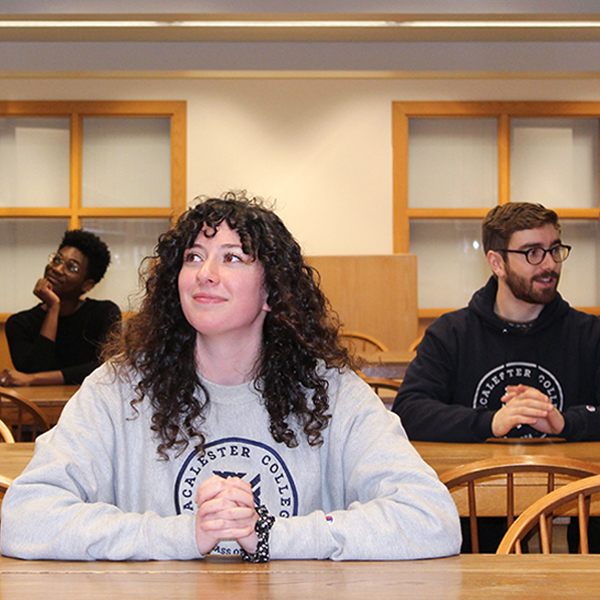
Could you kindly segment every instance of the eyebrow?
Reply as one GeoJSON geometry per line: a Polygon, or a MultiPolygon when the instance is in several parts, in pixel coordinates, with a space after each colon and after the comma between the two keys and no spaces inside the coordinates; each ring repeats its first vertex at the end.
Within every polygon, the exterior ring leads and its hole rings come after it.
{"type": "Polygon", "coordinates": [[[56,254],[66,261],[75,263],[76,264],[80,266],[81,266],[81,264],[77,259],[69,258],[65,259],[64,255],[59,251],[56,254]]]}
{"type": "MultiPolygon", "coordinates": [[[[221,250],[237,250],[241,252],[244,256],[248,256],[252,258],[252,255],[247,254],[244,250],[242,244],[232,243],[225,243],[217,247],[221,250]]],[[[205,250],[207,248],[203,244],[194,242],[194,244],[185,250],[185,252],[189,252],[190,250],[197,249],[205,250]]]]}
{"type": "MultiPolygon", "coordinates": [[[[527,249],[539,247],[541,248],[544,246],[540,243],[536,242],[521,245],[518,249],[524,250],[527,249]]],[[[549,248],[551,248],[557,245],[562,243],[562,242],[561,238],[558,238],[551,242],[549,248]]]]}

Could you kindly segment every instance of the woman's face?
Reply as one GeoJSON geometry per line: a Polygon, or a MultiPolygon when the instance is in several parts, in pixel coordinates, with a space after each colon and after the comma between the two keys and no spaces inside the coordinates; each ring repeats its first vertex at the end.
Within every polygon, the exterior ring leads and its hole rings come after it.
{"type": "Polygon", "coordinates": [[[262,327],[266,314],[270,309],[267,303],[267,295],[264,285],[264,274],[262,264],[243,252],[239,235],[223,222],[213,237],[207,237],[203,230],[197,237],[192,247],[185,251],[183,263],[178,280],[178,287],[182,309],[187,320],[199,334],[208,338],[228,336],[234,341],[243,342],[248,335],[255,340],[262,340],[262,327]]]}

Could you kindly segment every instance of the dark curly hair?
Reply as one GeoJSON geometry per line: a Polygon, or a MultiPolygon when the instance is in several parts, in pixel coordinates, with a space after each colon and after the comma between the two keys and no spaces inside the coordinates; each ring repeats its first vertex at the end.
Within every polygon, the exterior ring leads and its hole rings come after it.
{"type": "Polygon", "coordinates": [[[88,260],[88,264],[86,278],[92,279],[96,284],[102,279],[110,263],[111,257],[107,244],[101,240],[98,236],[88,231],[80,229],[66,231],[59,246],[59,250],[65,247],[73,247],[78,249],[88,260]]]}
{"type": "Polygon", "coordinates": [[[201,230],[214,233],[223,222],[239,235],[244,252],[262,263],[269,307],[263,326],[262,348],[254,373],[254,386],[261,394],[270,417],[270,432],[276,441],[293,448],[298,444],[297,433],[301,430],[311,445],[321,445],[323,431],[329,423],[328,383],[322,371],[323,365],[340,370],[352,366],[352,359],[338,338],[339,322],[319,286],[317,273],[304,262],[300,247],[278,216],[259,199],[248,199],[243,194],[230,192],[219,198],[204,199],[183,214],[172,229],[161,235],[145,279],[145,291],[140,311],[127,321],[123,334],[105,350],[105,358],[112,356],[114,363],[132,367],[140,374],[134,405],[147,397],[153,406],[152,428],[159,436],[158,453],[166,459],[168,449],[183,453],[191,438],[198,437],[197,449],[202,453],[205,439],[200,429],[210,397],[198,376],[194,357],[196,332],[184,316],[178,292],[178,279],[185,251],[192,246],[201,230]]]}

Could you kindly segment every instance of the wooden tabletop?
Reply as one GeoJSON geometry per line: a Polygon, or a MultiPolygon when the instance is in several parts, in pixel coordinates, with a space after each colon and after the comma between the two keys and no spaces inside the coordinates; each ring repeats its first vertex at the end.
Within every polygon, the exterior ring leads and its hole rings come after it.
{"type": "Polygon", "coordinates": [[[362,353],[357,357],[365,362],[361,367],[364,374],[370,377],[383,377],[393,379],[403,379],[408,366],[414,357],[416,353],[408,351],[404,352],[394,351],[386,352],[370,352],[362,353]]]}
{"type": "MultiPolygon", "coordinates": [[[[509,443],[461,444],[425,442],[415,442],[414,445],[426,462],[439,474],[455,467],[487,457],[505,455],[548,454],[574,458],[600,465],[600,442],[564,443],[509,443]]],[[[31,459],[34,449],[34,443],[5,444],[0,443],[0,474],[13,478],[19,475],[31,459]]],[[[505,480],[488,482],[482,493],[479,509],[482,515],[493,516],[502,516],[506,511],[505,488],[505,480]]],[[[522,490],[517,492],[517,506],[529,504],[546,493],[544,478],[534,478],[525,480],[517,479],[514,484],[522,490]]],[[[462,517],[468,515],[466,489],[454,491],[453,496],[462,517]]],[[[592,503],[592,514],[600,515],[600,503],[592,503]]],[[[557,485],[565,484],[557,479],[557,485]]]]}
{"type": "Polygon", "coordinates": [[[182,562],[82,562],[22,561],[0,557],[0,597],[4,600],[29,600],[36,598],[71,600],[84,598],[88,600],[121,598],[151,600],[171,600],[229,598],[248,600],[338,599],[353,600],[400,598],[415,600],[564,600],[568,598],[590,599],[597,597],[600,589],[600,561],[597,556],[559,555],[463,555],[435,560],[378,562],[278,561],[258,565],[243,563],[239,559],[219,558],[182,562]]]}
{"type": "MultiPolygon", "coordinates": [[[[424,459],[439,475],[453,468],[486,458],[510,455],[548,455],[581,460],[600,465],[600,442],[588,442],[576,443],[541,441],[525,441],[495,442],[491,441],[481,444],[467,444],[419,442],[413,444],[424,459]]],[[[496,476],[479,483],[477,487],[477,513],[481,516],[506,516],[506,476],[496,476]]],[[[515,475],[515,509],[517,514],[547,493],[547,481],[545,476],[528,474],[515,475]]],[[[462,486],[452,490],[452,495],[461,516],[469,516],[467,486],[462,486]]],[[[590,508],[591,514],[600,516],[600,501],[594,499],[590,508]]],[[[557,476],[555,482],[556,487],[564,485],[573,479],[557,476]]],[[[562,510],[561,514],[570,515],[574,512],[571,508],[562,510]]]]}
{"type": "Polygon", "coordinates": [[[79,389],[80,385],[49,385],[45,386],[36,386],[14,387],[13,389],[36,403],[40,402],[48,404],[65,403],[79,389]]]}
{"type": "Polygon", "coordinates": [[[582,460],[596,464],[600,464],[600,442],[560,442],[542,441],[528,442],[524,441],[506,442],[490,442],[475,444],[466,443],[412,442],[415,447],[425,461],[434,468],[438,475],[453,468],[478,460],[496,456],[515,455],[550,455],[582,460]]]}
{"type": "Polygon", "coordinates": [[[30,461],[34,451],[34,443],[13,443],[15,444],[0,443],[0,474],[9,477],[13,479],[21,473],[30,461]]]}
{"type": "MultiPolygon", "coordinates": [[[[51,425],[55,425],[66,403],[75,393],[79,389],[80,385],[52,385],[50,386],[29,386],[9,388],[28,398],[42,411],[51,425]]],[[[17,417],[9,412],[3,411],[3,420],[9,423],[17,417]]]]}
{"type": "MultiPolygon", "coordinates": [[[[427,442],[414,442],[413,444],[425,461],[439,474],[451,469],[474,461],[493,456],[538,454],[545,455],[555,455],[578,459],[600,465],[600,442],[561,443],[551,444],[496,444],[492,443],[478,444],[458,444],[427,442]]],[[[34,448],[34,443],[4,444],[0,443],[0,474],[8,476],[13,478],[23,470],[32,457],[34,448]]]]}

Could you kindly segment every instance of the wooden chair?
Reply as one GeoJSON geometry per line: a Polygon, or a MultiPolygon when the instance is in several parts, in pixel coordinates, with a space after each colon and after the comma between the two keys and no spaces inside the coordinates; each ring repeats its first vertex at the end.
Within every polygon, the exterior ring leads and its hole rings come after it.
{"type": "Polygon", "coordinates": [[[409,351],[414,352],[416,352],[418,346],[421,342],[424,336],[424,333],[423,333],[415,339],[409,347],[409,351]]]}
{"type": "Polygon", "coordinates": [[[360,370],[358,373],[365,382],[368,383],[375,392],[381,399],[385,403],[393,400],[400,387],[402,380],[379,377],[371,377],[365,376],[360,370]],[[381,393],[387,391],[389,393],[381,393]]]}
{"type": "Polygon", "coordinates": [[[4,443],[15,443],[15,441],[11,431],[4,421],[0,420],[0,437],[4,443]]]}
{"type": "Polygon", "coordinates": [[[546,489],[548,493],[554,490],[557,476],[561,477],[561,483],[565,478],[578,479],[600,474],[600,466],[582,461],[553,456],[537,455],[526,455],[522,456],[499,456],[474,462],[449,470],[441,475],[440,479],[452,492],[467,486],[467,495],[470,533],[473,553],[479,553],[479,539],[477,521],[476,485],[482,486],[487,480],[488,486],[492,479],[495,483],[506,481],[506,515],[508,529],[514,523],[516,511],[515,494],[515,475],[520,473],[524,476],[545,475],[546,483],[546,489]]]}
{"type": "Polygon", "coordinates": [[[11,478],[1,475],[0,476],[0,497],[3,497],[6,492],[7,491],[9,486],[11,485],[13,480],[11,478]]]}
{"type": "Polygon", "coordinates": [[[31,441],[36,439],[38,432],[42,433],[49,430],[50,426],[43,412],[30,400],[13,389],[9,388],[0,387],[0,419],[5,412],[11,418],[5,418],[8,423],[13,424],[16,431],[15,440],[19,442],[23,441],[23,425],[31,425],[31,441]]]}
{"type": "Polygon", "coordinates": [[[345,331],[340,334],[340,336],[349,349],[356,353],[363,353],[369,351],[374,351],[387,352],[389,351],[386,345],[372,336],[358,332],[349,331],[345,331]]]}
{"type": "Polygon", "coordinates": [[[568,484],[549,493],[528,507],[510,527],[498,547],[497,554],[521,553],[521,542],[535,527],[539,527],[541,550],[543,554],[550,554],[552,550],[552,524],[555,510],[574,504],[579,523],[580,545],[580,553],[589,555],[588,528],[591,498],[595,494],[600,493],[600,475],[594,475],[568,484]]]}
{"type": "Polygon", "coordinates": [[[0,476],[0,508],[1,506],[2,500],[9,487],[12,483],[13,480],[11,478],[1,475],[0,476]]]}

